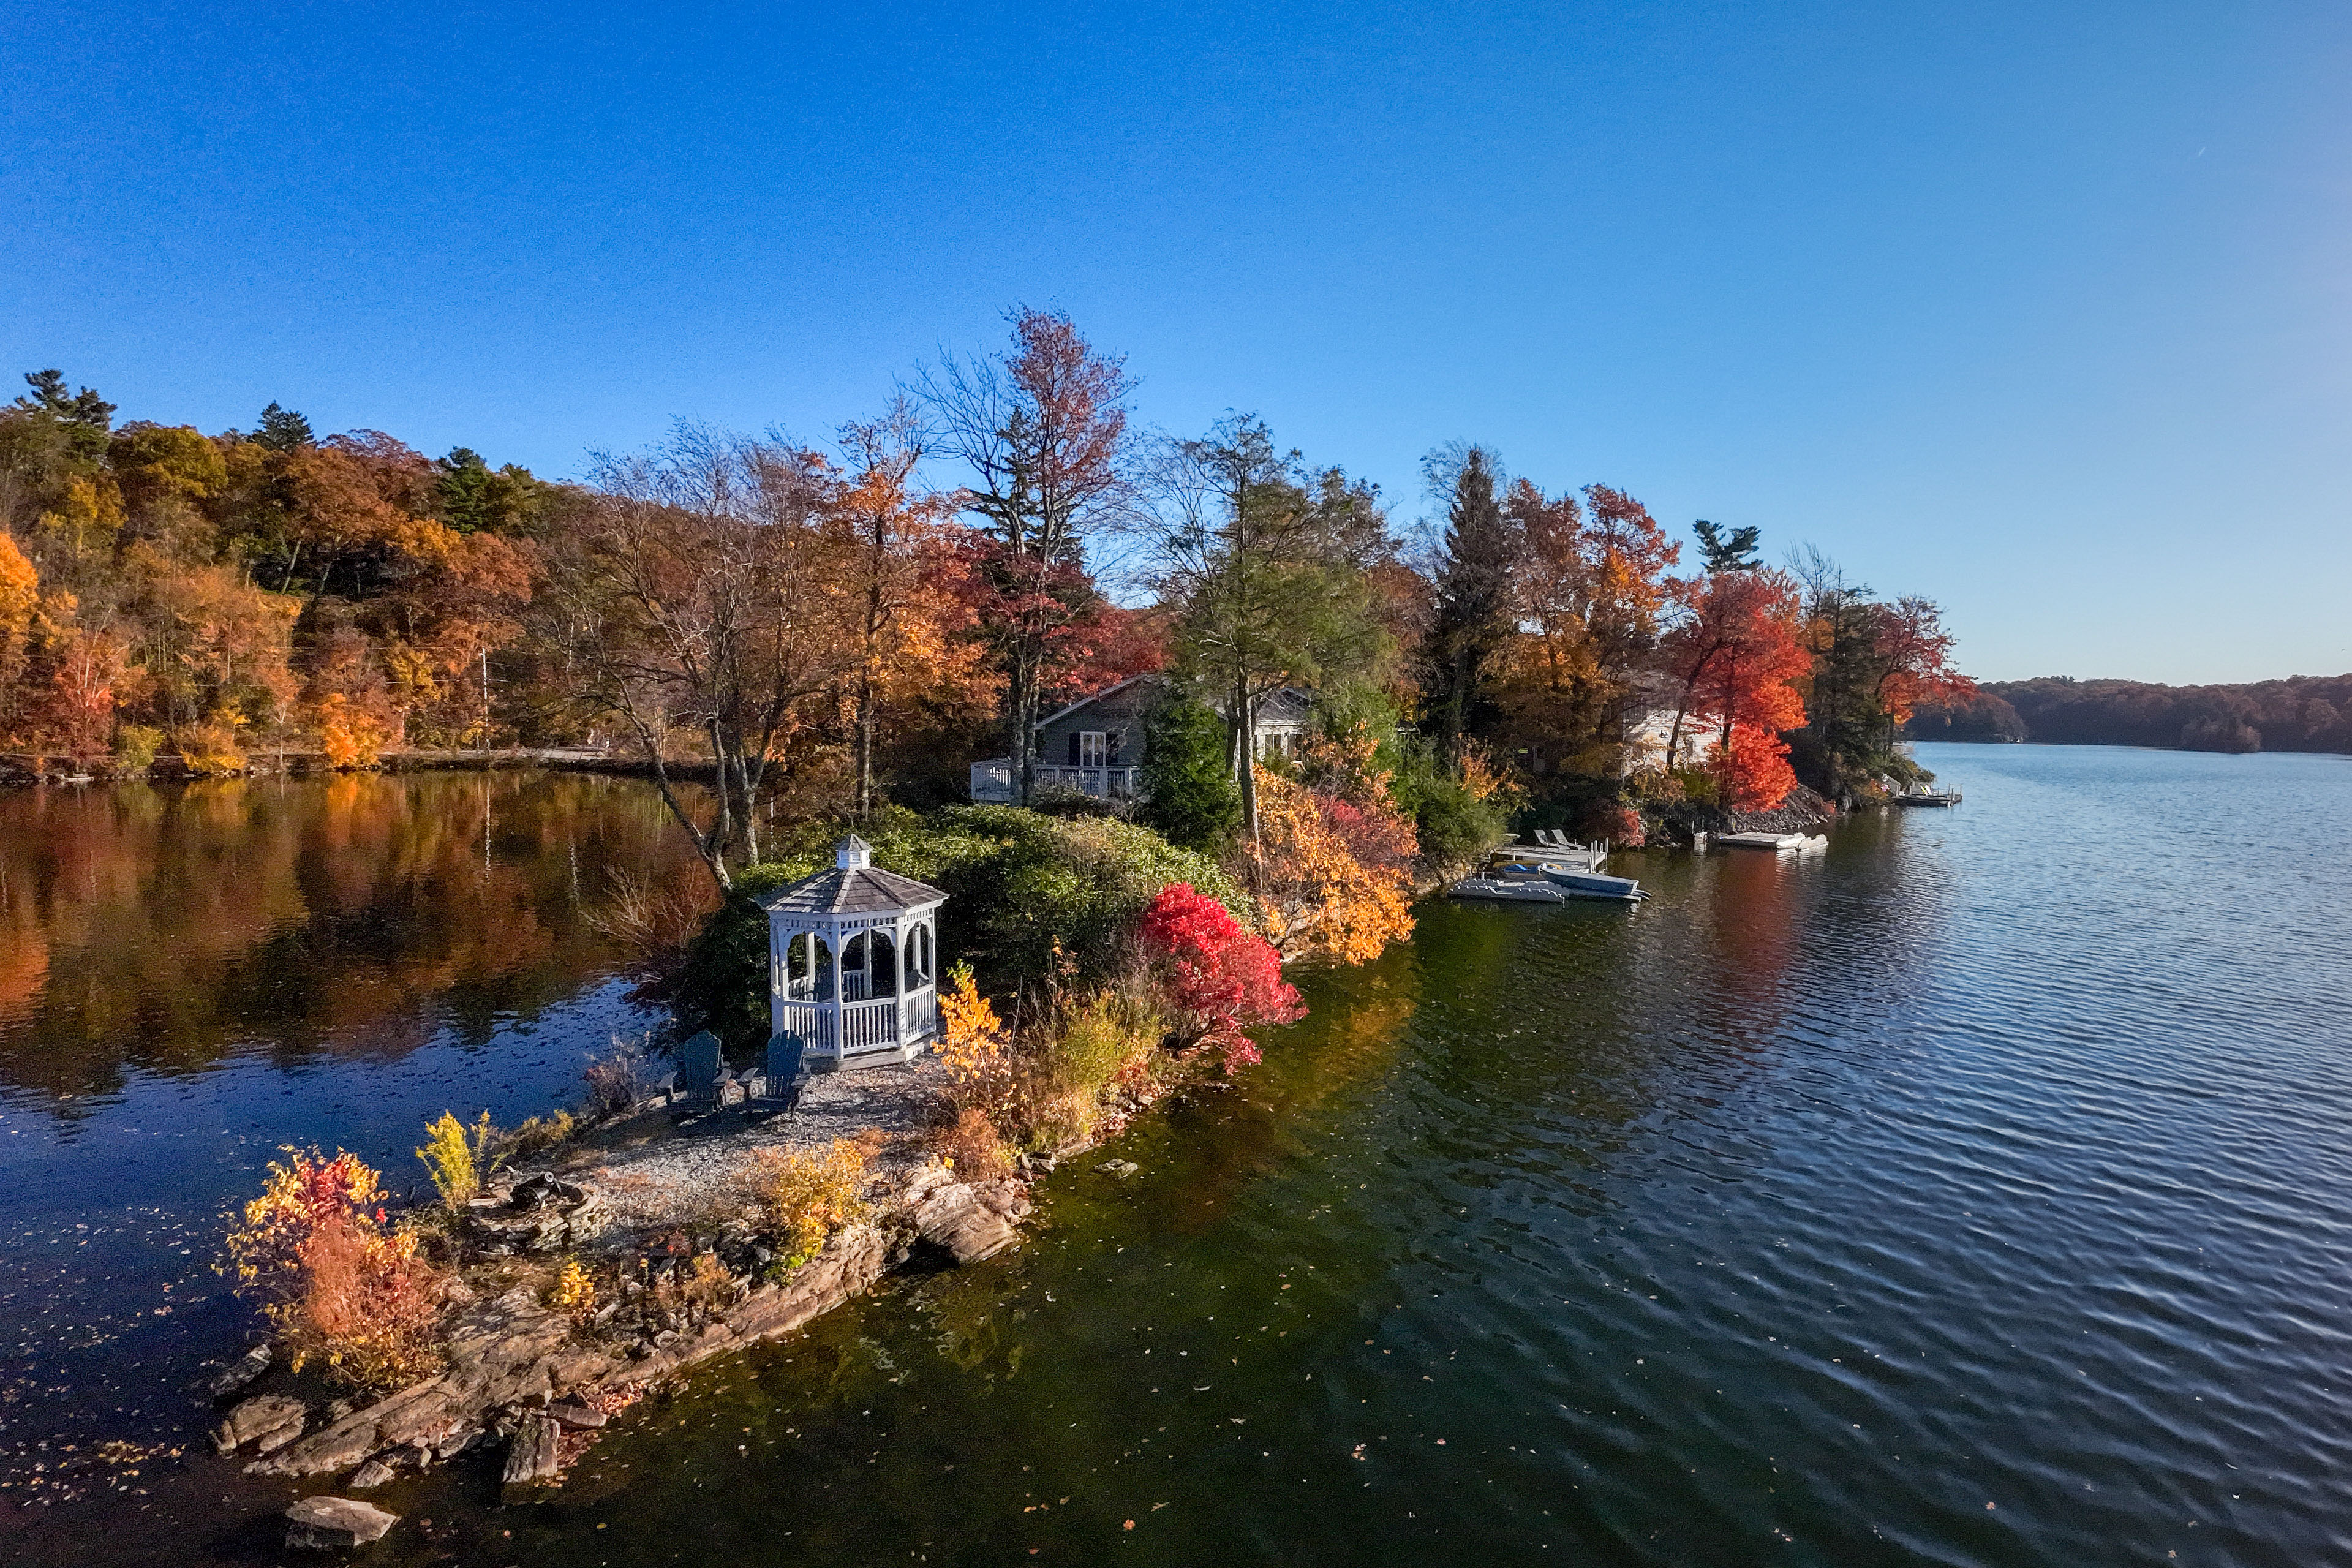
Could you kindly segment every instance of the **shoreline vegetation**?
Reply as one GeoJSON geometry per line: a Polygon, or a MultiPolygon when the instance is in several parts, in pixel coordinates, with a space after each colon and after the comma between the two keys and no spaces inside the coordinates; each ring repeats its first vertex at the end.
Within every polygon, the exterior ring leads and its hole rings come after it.
{"type": "MultiPolygon", "coordinates": [[[[0,742],[33,777],[184,776],[536,764],[643,775],[694,858],[674,877],[616,873],[590,916],[674,1026],[591,1066],[588,1104],[502,1131],[465,1106],[434,1121],[418,1150],[438,1202],[395,1203],[392,1178],[341,1151],[289,1150],[227,1239],[228,1266],[273,1343],[221,1373],[221,1447],[274,1475],[340,1475],[349,1489],[493,1444],[516,1484],[544,1482],[625,1403],[699,1359],[794,1328],[895,1267],[985,1258],[1012,1242],[1035,1175],[1094,1146],[1168,1095],[1212,1092],[1260,1060],[1259,1037],[1302,1016],[1289,966],[1363,964],[1413,931],[1412,904],[1516,833],[1552,828],[1626,849],[1740,828],[1808,832],[1930,779],[1896,738],[1919,706],[1973,698],[1932,599],[1880,596],[1810,548],[1768,565],[1755,529],[1696,523],[1686,550],[1634,497],[1604,483],[1547,489],[1466,441],[1426,454],[1428,522],[1400,529],[1376,487],[1280,446],[1263,419],[1234,413],[1192,438],[1149,437],[1129,423],[1134,380],[1062,314],[1016,308],[1001,348],[919,368],[880,409],[814,446],[684,425],[646,453],[599,456],[587,484],[552,485],[461,447],[435,461],[378,431],[324,437],[275,404],[249,433],[112,421],[113,405],[47,371],[0,415],[0,742]],[[704,1029],[747,1068],[768,1040],[770,951],[759,897],[815,869],[855,831],[880,867],[940,888],[942,1040],[917,1073],[815,1084],[790,1113],[662,1101],[657,1058],[704,1029]],[[1153,675],[1149,710],[1041,755],[1040,721],[1131,677],[1153,675]],[[966,805],[970,763],[1005,757],[1013,805],[966,805]],[[1136,776],[1132,798],[1092,798],[1041,778],[1053,773],[1136,776]]],[[[390,1528],[379,1510],[305,1504],[293,1533],[311,1542],[390,1528]]]]}

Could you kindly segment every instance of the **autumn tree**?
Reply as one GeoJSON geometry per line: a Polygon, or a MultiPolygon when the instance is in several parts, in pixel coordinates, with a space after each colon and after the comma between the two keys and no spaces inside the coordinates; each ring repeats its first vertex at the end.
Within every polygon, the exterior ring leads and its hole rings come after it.
{"type": "Polygon", "coordinates": [[[1794,556],[1795,572],[1804,589],[1804,638],[1812,660],[1807,689],[1808,724],[1797,742],[1797,762],[1810,783],[1828,795],[1849,802],[1889,774],[1910,782],[1919,770],[1896,750],[1895,735],[1919,704],[1961,705],[1974,699],[1977,688],[1949,665],[1954,638],[1942,626],[1939,608],[1930,600],[1915,595],[1883,603],[1865,586],[1850,584],[1835,562],[1809,547],[1794,556]]]}
{"type": "Polygon", "coordinates": [[[600,493],[586,517],[583,557],[560,591],[568,596],[572,700],[587,713],[619,720],[653,771],[659,794],[722,891],[731,889],[734,869],[759,855],[761,808],[777,769],[791,770],[825,721],[823,700],[856,669],[856,643],[838,635],[837,586],[842,572],[838,531],[826,526],[826,459],[814,451],[681,426],[667,444],[642,457],[599,457],[593,474],[600,493]],[[677,786],[674,734],[694,735],[710,758],[710,806],[699,821],[677,786]]]}
{"type": "Polygon", "coordinates": [[[1669,737],[1668,766],[1676,764],[1684,725],[1694,712],[1712,715],[1720,725],[1716,763],[1726,805],[1738,810],[1768,809],[1778,805],[1796,781],[1785,760],[1789,749],[1780,735],[1804,721],[1803,700],[1793,684],[1810,669],[1811,658],[1801,639],[1801,605],[1796,583],[1783,573],[1734,570],[1713,574],[1685,586],[1683,618],[1663,638],[1663,666],[1678,689],[1677,712],[1669,737]]]}
{"type": "Polygon", "coordinates": [[[1020,307],[1009,313],[1013,341],[995,355],[950,359],[919,376],[919,395],[938,427],[940,453],[961,462],[966,471],[965,507],[974,520],[978,616],[1003,680],[1003,719],[1017,800],[1027,802],[1034,784],[1034,732],[1045,700],[1073,657],[1078,631],[1101,609],[1101,598],[1087,573],[1087,546],[1129,511],[1133,499],[1128,402],[1133,387],[1121,359],[1102,353],[1087,342],[1066,314],[1020,307]]]}
{"type": "Polygon", "coordinates": [[[831,516],[843,535],[835,556],[844,565],[837,585],[856,655],[850,701],[856,811],[866,817],[877,807],[877,755],[886,711],[924,692],[972,679],[972,646],[961,637],[956,594],[941,577],[955,568],[943,535],[956,500],[919,486],[914,477],[924,454],[922,430],[913,399],[901,395],[876,419],[845,425],[838,435],[844,468],[829,489],[831,516]]]}
{"type": "Polygon", "coordinates": [[[1505,501],[1522,544],[1513,604],[1521,631],[1512,644],[1502,689],[1508,741],[1538,776],[1556,767],[1598,776],[1613,776],[1621,766],[1629,728],[1645,700],[1641,683],[1652,664],[1663,617],[1676,585],[1669,574],[1680,552],[1637,500],[1604,484],[1552,498],[1523,479],[1513,484],[1505,501]]]}

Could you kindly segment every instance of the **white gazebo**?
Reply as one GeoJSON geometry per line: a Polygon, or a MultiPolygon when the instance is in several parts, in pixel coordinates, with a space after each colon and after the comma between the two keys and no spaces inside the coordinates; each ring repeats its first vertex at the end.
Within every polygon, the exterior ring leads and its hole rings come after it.
{"type": "Polygon", "coordinates": [[[797,1037],[808,1071],[828,1071],[911,1060],[940,1031],[935,968],[937,913],[947,896],[937,888],[870,866],[871,847],[853,834],[836,846],[835,866],[760,900],[770,923],[772,1033],[797,1037]]]}

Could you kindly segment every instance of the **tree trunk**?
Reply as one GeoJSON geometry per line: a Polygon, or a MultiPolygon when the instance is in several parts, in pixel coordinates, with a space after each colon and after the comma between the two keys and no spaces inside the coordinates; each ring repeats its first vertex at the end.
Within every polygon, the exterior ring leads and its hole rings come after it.
{"type": "Polygon", "coordinates": [[[1258,793],[1256,784],[1255,702],[1244,692],[1238,705],[1241,714],[1240,746],[1243,759],[1240,778],[1244,829],[1253,847],[1257,845],[1259,838],[1258,793]]]}

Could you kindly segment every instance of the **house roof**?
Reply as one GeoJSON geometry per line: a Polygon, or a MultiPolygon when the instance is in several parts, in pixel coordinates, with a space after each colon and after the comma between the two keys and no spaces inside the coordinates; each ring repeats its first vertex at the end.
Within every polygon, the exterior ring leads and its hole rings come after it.
{"type": "Polygon", "coordinates": [[[1159,679],[1158,672],[1147,672],[1130,677],[1113,685],[1077,700],[1057,711],[1036,721],[1036,727],[1042,730],[1064,718],[1139,682],[1159,679]]]}
{"type": "MultiPolygon", "coordinates": [[[[1259,723],[1270,721],[1302,721],[1313,707],[1314,694],[1297,688],[1286,686],[1265,693],[1260,700],[1259,723]]],[[[1164,681],[1164,672],[1146,672],[1128,679],[1087,696],[1036,721],[1036,729],[1042,730],[1128,688],[1143,681],[1164,681]]]]}
{"type": "Polygon", "coordinates": [[[883,913],[914,909],[945,900],[946,893],[928,884],[872,867],[840,868],[836,866],[798,881],[757,900],[765,911],[801,915],[845,915],[883,913]]]}

